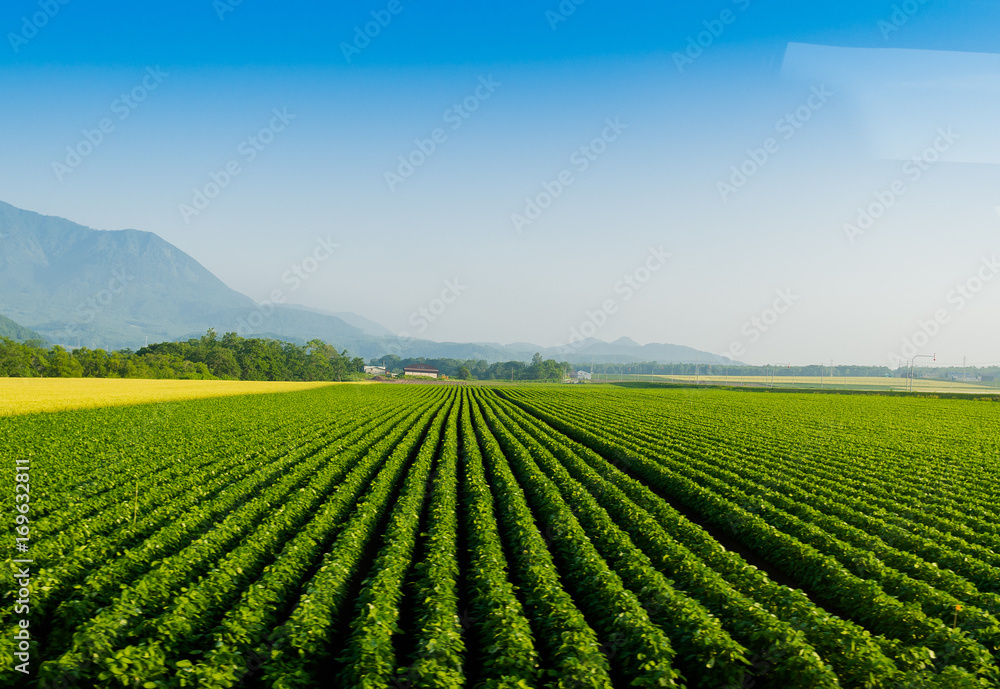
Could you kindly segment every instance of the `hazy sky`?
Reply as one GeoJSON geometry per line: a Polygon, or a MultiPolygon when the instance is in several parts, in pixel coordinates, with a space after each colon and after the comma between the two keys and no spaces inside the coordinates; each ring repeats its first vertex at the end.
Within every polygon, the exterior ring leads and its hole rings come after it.
{"type": "Polygon", "coordinates": [[[11,0],[0,9],[0,156],[0,201],[101,229],[135,228],[154,232],[188,252],[232,287],[260,300],[279,287],[293,303],[366,315],[395,331],[435,340],[566,343],[574,332],[682,344],[756,363],[888,363],[917,354],[937,353],[939,363],[1000,363],[1000,5],[983,1],[797,3],[739,0],[688,3],[583,1],[504,3],[416,2],[412,0],[342,3],[206,0],[160,3],[11,0]],[[329,260],[310,261],[319,240],[340,245],[329,260]],[[286,276],[297,267],[309,278],[296,290],[286,276]]]}

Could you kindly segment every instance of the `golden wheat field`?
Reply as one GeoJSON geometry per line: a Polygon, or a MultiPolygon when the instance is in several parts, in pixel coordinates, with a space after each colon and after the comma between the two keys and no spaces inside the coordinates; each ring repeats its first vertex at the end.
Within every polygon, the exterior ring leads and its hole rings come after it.
{"type": "Polygon", "coordinates": [[[339,383],[319,382],[268,382],[135,379],[64,378],[0,378],[0,416],[158,402],[253,394],[299,391],[339,383]]]}

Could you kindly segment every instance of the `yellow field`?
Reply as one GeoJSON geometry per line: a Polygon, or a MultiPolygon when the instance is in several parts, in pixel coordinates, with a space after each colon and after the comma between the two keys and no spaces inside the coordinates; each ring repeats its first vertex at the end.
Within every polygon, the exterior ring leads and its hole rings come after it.
{"type": "Polygon", "coordinates": [[[76,409],[116,406],[153,402],[186,400],[239,395],[297,391],[333,384],[328,382],[264,382],[177,380],[71,378],[0,378],[0,416],[4,416],[76,409]]]}
{"type": "MultiPolygon", "coordinates": [[[[738,376],[701,375],[697,377],[698,382],[706,384],[739,386],[744,385],[764,386],[772,383],[776,387],[806,387],[813,388],[828,387],[862,389],[907,390],[909,382],[906,378],[862,377],[839,377],[777,376],[772,379],[764,376],[738,376]]],[[[912,391],[917,392],[1000,393],[1000,389],[991,384],[928,380],[915,378],[912,383],[912,391]]],[[[697,376],[665,376],[655,375],[652,380],[660,382],[695,382],[697,376]]],[[[649,380],[649,376],[638,376],[638,380],[649,380]]],[[[626,380],[636,380],[634,376],[626,376],[626,380]]],[[[611,375],[608,380],[615,381],[615,376],[611,375]]]]}

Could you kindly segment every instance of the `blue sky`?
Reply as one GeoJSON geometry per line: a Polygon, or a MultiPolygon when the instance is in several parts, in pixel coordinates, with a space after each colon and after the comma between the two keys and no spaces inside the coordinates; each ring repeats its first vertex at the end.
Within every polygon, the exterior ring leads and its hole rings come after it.
{"type": "Polygon", "coordinates": [[[0,200],[102,229],[136,228],[156,232],[192,255],[233,287],[260,301],[282,286],[290,301],[318,308],[361,313],[396,331],[436,340],[563,343],[588,323],[598,338],[681,343],[756,363],[891,363],[912,353],[936,352],[944,362],[1000,362],[1000,277],[990,273],[1000,231],[1000,140],[994,124],[1000,103],[999,8],[990,2],[830,3],[816,9],[799,3],[732,0],[686,4],[581,2],[481,3],[362,2],[346,4],[203,1],[154,4],[11,1],[0,12],[0,122],[0,200]],[[294,292],[281,279],[328,236],[341,248],[294,292]],[[414,315],[434,301],[449,279],[465,286],[459,298],[423,328],[414,315]],[[643,272],[652,250],[671,254],[660,270],[643,272]],[[199,192],[216,196],[199,209],[199,192]]]}

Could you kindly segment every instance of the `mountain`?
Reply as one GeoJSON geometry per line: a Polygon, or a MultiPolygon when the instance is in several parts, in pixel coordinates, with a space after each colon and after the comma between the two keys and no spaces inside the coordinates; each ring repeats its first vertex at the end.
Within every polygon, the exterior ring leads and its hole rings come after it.
{"type": "Polygon", "coordinates": [[[338,317],[279,305],[263,307],[223,283],[190,256],[154,234],[135,230],[105,231],[91,229],[60,218],[45,216],[0,203],[0,312],[56,343],[109,348],[140,347],[146,342],[169,340],[205,331],[212,326],[220,332],[235,331],[247,335],[263,332],[302,339],[319,338],[356,351],[373,337],[338,317]]]}
{"type": "Polygon", "coordinates": [[[570,346],[544,347],[527,343],[504,345],[497,343],[469,343],[413,341],[400,346],[391,346],[387,352],[406,358],[428,358],[485,359],[491,364],[499,361],[518,360],[527,361],[537,352],[544,357],[577,364],[594,363],[629,363],[652,362],[665,363],[728,364],[738,363],[722,356],[679,345],[653,343],[641,346],[628,338],[622,338],[610,344],[592,337],[570,346]]]}
{"type": "Polygon", "coordinates": [[[335,312],[303,306],[302,305],[288,304],[288,308],[306,311],[308,312],[334,316],[369,335],[376,337],[393,337],[394,333],[387,328],[376,322],[357,314],[349,312],[335,312]]]}
{"type": "Polygon", "coordinates": [[[213,327],[219,334],[232,331],[244,336],[265,336],[302,344],[317,337],[366,360],[394,353],[402,358],[484,359],[488,361],[529,360],[537,351],[547,358],[576,363],[628,363],[656,361],[660,363],[731,363],[722,357],[682,346],[666,344],[640,345],[626,337],[610,343],[589,339],[564,347],[543,347],[529,343],[463,343],[402,339],[378,323],[356,314],[290,305],[261,305],[227,286],[193,258],[153,233],[130,229],[114,231],[94,230],[64,219],[21,210],[0,201],[0,312],[52,343],[103,349],[140,348],[146,343],[198,337],[213,327]]]}
{"type": "Polygon", "coordinates": [[[624,337],[610,343],[590,338],[580,343],[570,351],[565,347],[552,349],[556,351],[568,352],[563,356],[570,362],[583,363],[592,361],[596,363],[631,363],[646,362],[712,364],[728,364],[737,363],[725,357],[680,345],[653,343],[641,346],[630,338],[624,337]]]}
{"type": "Polygon", "coordinates": [[[44,342],[45,339],[40,334],[22,326],[7,317],[0,315],[0,338],[7,338],[19,342],[25,342],[29,340],[39,340],[44,342]]]}

